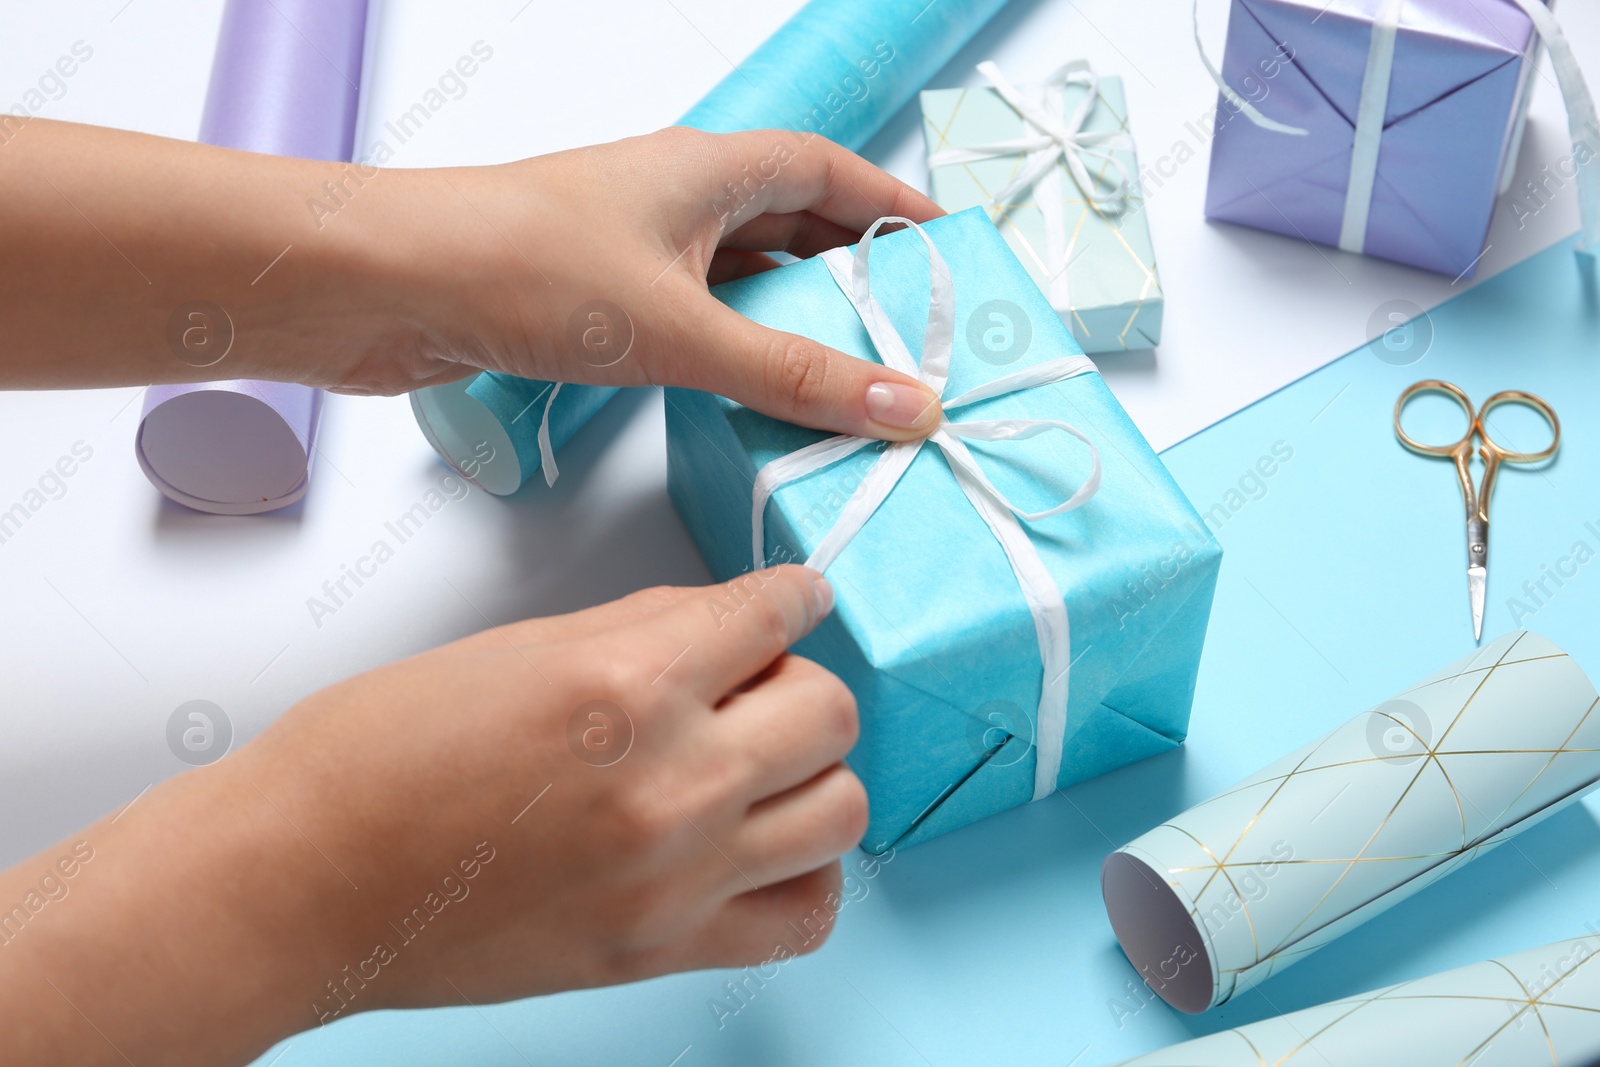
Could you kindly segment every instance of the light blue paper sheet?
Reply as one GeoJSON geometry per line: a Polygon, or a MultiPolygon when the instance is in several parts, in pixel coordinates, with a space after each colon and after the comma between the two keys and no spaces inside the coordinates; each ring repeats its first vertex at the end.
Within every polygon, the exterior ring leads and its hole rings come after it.
{"type": "Polygon", "coordinates": [[[1017,1067],[1095,1067],[1205,1033],[1588,932],[1600,924],[1600,828],[1593,799],[1563,813],[1322,950],[1315,958],[1202,1017],[1180,1017],[1142,988],[1115,943],[1099,897],[1099,864],[1107,852],[1471,649],[1460,494],[1449,466],[1405,453],[1392,439],[1389,410],[1402,387],[1429,375],[1457,382],[1478,400],[1501,388],[1522,387],[1548,397],[1563,418],[1564,448],[1545,472],[1504,471],[1495,495],[1486,636],[1522,625],[1548,635],[1594,677],[1600,665],[1600,307],[1583,295],[1570,241],[1481,284],[1430,315],[1431,351],[1415,365],[1395,367],[1363,348],[1165,453],[1163,458],[1202,514],[1211,514],[1227,554],[1204,655],[1190,738],[1184,747],[900,853],[864,872],[862,854],[851,853],[839,928],[824,952],[766,970],[707,972],[499,1006],[359,1016],[266,1053],[259,1066],[324,1067],[361,1063],[414,1067],[639,1064],[679,1067],[838,1064],[915,1067],[1002,1063],[1017,1067]],[[1528,616],[1507,598],[1540,579],[1551,592],[1528,616]],[[1293,452],[1268,478],[1255,468],[1279,441],[1293,452]],[[1588,545],[1588,562],[1576,563],[1575,544],[1588,545]]]}

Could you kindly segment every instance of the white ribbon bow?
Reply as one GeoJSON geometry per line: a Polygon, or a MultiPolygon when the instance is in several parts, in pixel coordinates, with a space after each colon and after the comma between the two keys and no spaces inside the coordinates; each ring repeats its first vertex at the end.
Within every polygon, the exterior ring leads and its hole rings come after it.
{"type": "MultiPolygon", "coordinates": [[[[1394,57],[1404,0],[1386,0],[1373,21],[1354,130],[1350,172],[1339,240],[1339,248],[1360,254],[1364,249],[1394,65],[1394,57]]],[[[1543,0],[1513,0],[1524,12],[1548,48],[1567,114],[1574,157],[1583,149],[1592,160],[1600,147],[1600,122],[1592,96],[1565,35],[1543,0]]],[[[1577,172],[1578,196],[1581,224],[1579,250],[1593,257],[1600,242],[1600,178],[1581,165],[1577,172]]],[[[1268,118],[1232,90],[1205,52],[1199,31],[1198,0],[1193,0],[1194,39],[1203,64],[1227,102],[1260,128],[1302,136],[1309,131],[1280,123],[1268,118]]]]}
{"type": "Polygon", "coordinates": [[[1064,314],[1072,311],[1066,270],[1069,254],[1059,161],[1064,164],[1086,201],[1103,214],[1120,214],[1127,206],[1132,182],[1125,165],[1109,149],[1130,144],[1126,130],[1086,131],[1082,127],[1099,103],[1098,77],[1086,59],[1064,63],[1040,85],[1021,89],[1013,85],[992,61],[981,62],[976,69],[987,78],[998,95],[1022,117],[1026,127],[1036,132],[1018,138],[971,146],[944,149],[929,155],[930,168],[1026,154],[1026,158],[1013,179],[990,198],[991,211],[1000,212],[1019,194],[1031,188],[1044,220],[1047,246],[1045,256],[1046,292],[1054,309],[1064,314]],[[1070,117],[1064,116],[1063,90],[1070,82],[1086,85],[1085,94],[1070,117]],[[1085,160],[1098,164],[1093,173],[1085,160]]]}
{"type": "MultiPolygon", "coordinates": [[[[1063,421],[1015,418],[956,422],[949,411],[1008,393],[1052,383],[1097,370],[1086,356],[1054,359],[1000,378],[944,402],[940,425],[924,440],[890,443],[879,455],[805,565],[824,572],[884,502],[926,442],[940,449],[961,489],[1003,548],[1033,617],[1042,665],[1042,683],[1037,715],[1037,756],[1034,801],[1049,796],[1056,788],[1064,747],[1071,635],[1062,594],[1018,519],[1035,521],[1080,507],[1096,493],[1102,476],[1098,448],[1084,433],[1063,421]],[[1067,500],[1045,510],[1029,514],[1008,500],[989,480],[962,439],[999,441],[1029,438],[1051,429],[1062,430],[1088,445],[1093,464],[1089,477],[1067,500]]],[[[919,379],[942,399],[955,335],[953,281],[945,261],[921,227],[902,216],[877,219],[864,234],[853,257],[843,248],[830,249],[821,256],[840,289],[850,299],[884,365],[919,379]],[[886,224],[903,224],[916,229],[928,249],[931,281],[929,313],[920,366],[869,289],[869,250],[876,233],[886,224]]],[[[757,474],[753,492],[752,543],[755,568],[766,566],[764,515],[769,497],[781,486],[833,464],[878,441],[868,438],[839,434],[767,463],[757,474]]]]}

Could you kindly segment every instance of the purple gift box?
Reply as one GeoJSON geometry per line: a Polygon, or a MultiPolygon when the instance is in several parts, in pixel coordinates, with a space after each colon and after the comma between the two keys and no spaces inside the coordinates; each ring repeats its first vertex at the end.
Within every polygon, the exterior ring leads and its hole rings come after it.
{"type": "Polygon", "coordinates": [[[1222,75],[1229,87],[1271,119],[1305,133],[1265,128],[1220,101],[1206,203],[1206,217],[1259,228],[1462,277],[1470,276],[1481,256],[1497,195],[1510,183],[1540,42],[1530,18],[1514,0],[1232,0],[1222,75]],[[1368,151],[1357,150],[1364,101],[1368,151]]]}

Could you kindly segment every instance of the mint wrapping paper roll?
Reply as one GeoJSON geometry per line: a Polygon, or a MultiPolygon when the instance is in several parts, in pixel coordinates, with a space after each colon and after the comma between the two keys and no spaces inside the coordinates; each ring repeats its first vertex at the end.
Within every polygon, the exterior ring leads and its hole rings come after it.
{"type": "Polygon", "coordinates": [[[1507,634],[1231,788],[1160,825],[1108,857],[1101,873],[1106,906],[1123,951],[1153,990],[1173,1007],[1193,1014],[1220,1004],[1580,798],[1600,782],[1600,697],[1582,670],[1552,642],[1526,631],[1507,634]]]}
{"type": "MultiPolygon", "coordinates": [[[[250,151],[323,160],[349,160],[352,147],[367,21],[367,0],[230,0],[224,11],[199,139],[204,143],[250,151]]],[[[229,380],[192,384],[151,386],[146,392],[135,442],[136,459],[151,482],[167,497],[198,510],[222,514],[260,513],[292,504],[305,495],[322,401],[320,391],[290,383],[229,380]]],[[[212,310],[190,312],[189,322],[208,332],[220,327],[212,310]]]]}
{"type": "Polygon", "coordinates": [[[1600,953],[1600,938],[1590,936],[1558,942],[1196,1039],[1120,1063],[1118,1067],[1399,1067],[1525,1067],[1538,1064],[1575,1067],[1600,1063],[1600,965],[1593,962],[1600,953]]]}
{"type": "MultiPolygon", "coordinates": [[[[775,127],[824,136],[855,151],[861,147],[1006,4],[1004,0],[876,0],[812,0],[680,119],[679,124],[719,133],[775,127]]],[[[538,440],[543,405],[552,405],[549,439],[554,452],[618,391],[615,387],[567,384],[526,411],[530,399],[543,395],[551,383],[513,384],[515,380],[486,372],[467,384],[432,387],[412,393],[413,412],[429,441],[459,472],[490,492],[506,496],[542,470],[553,481],[554,457],[545,455],[538,440]],[[474,450],[484,441],[504,442],[487,462],[474,450]]]]}

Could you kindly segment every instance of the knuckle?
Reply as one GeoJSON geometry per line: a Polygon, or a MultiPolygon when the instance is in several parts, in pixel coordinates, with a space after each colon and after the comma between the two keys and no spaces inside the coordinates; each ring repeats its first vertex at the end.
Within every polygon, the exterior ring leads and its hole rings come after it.
{"type": "Polygon", "coordinates": [[[828,713],[828,723],[833,735],[843,744],[845,752],[854,747],[860,732],[860,720],[857,702],[853,693],[846,684],[829,672],[824,705],[828,713]]]}
{"type": "Polygon", "coordinates": [[[803,684],[807,692],[807,706],[814,710],[820,721],[818,725],[825,735],[839,743],[840,756],[853,747],[859,736],[860,724],[858,704],[853,692],[836,674],[819,664],[802,656],[790,654],[784,664],[786,671],[792,672],[795,681],[803,684]]]}
{"type": "Polygon", "coordinates": [[[837,914],[823,902],[819,903],[799,921],[799,927],[806,931],[807,935],[795,949],[797,955],[809,955],[822,947],[831,936],[836,926],[837,914]]]}
{"type": "Polygon", "coordinates": [[[628,600],[646,612],[656,611],[673,605],[679,600],[683,592],[681,587],[659,585],[639,590],[629,595],[628,600]]]}
{"type": "Polygon", "coordinates": [[[789,622],[780,597],[775,590],[764,590],[755,596],[751,602],[753,622],[772,648],[785,648],[789,644],[790,634],[789,622]]]}
{"type": "Polygon", "coordinates": [[[667,149],[681,150],[693,148],[704,151],[711,142],[711,138],[703,132],[692,127],[680,125],[674,125],[661,128],[649,136],[667,149]]]}
{"type": "Polygon", "coordinates": [[[672,839],[679,820],[675,812],[653,789],[638,788],[620,791],[613,797],[610,806],[610,819],[617,846],[627,854],[654,853],[672,839]]]}
{"type": "Polygon", "coordinates": [[[838,822],[840,832],[844,839],[846,848],[852,847],[866,835],[870,817],[870,805],[868,795],[864,785],[854,772],[841,766],[841,775],[838,822]]]}
{"type": "Polygon", "coordinates": [[[796,407],[806,407],[819,401],[826,393],[829,375],[828,362],[825,351],[799,337],[785,336],[774,342],[774,349],[768,362],[771,390],[774,395],[796,407]]]}
{"type": "Polygon", "coordinates": [[[612,652],[601,659],[600,676],[601,688],[605,696],[623,708],[643,710],[652,695],[650,669],[642,655],[623,655],[612,652]]]}

